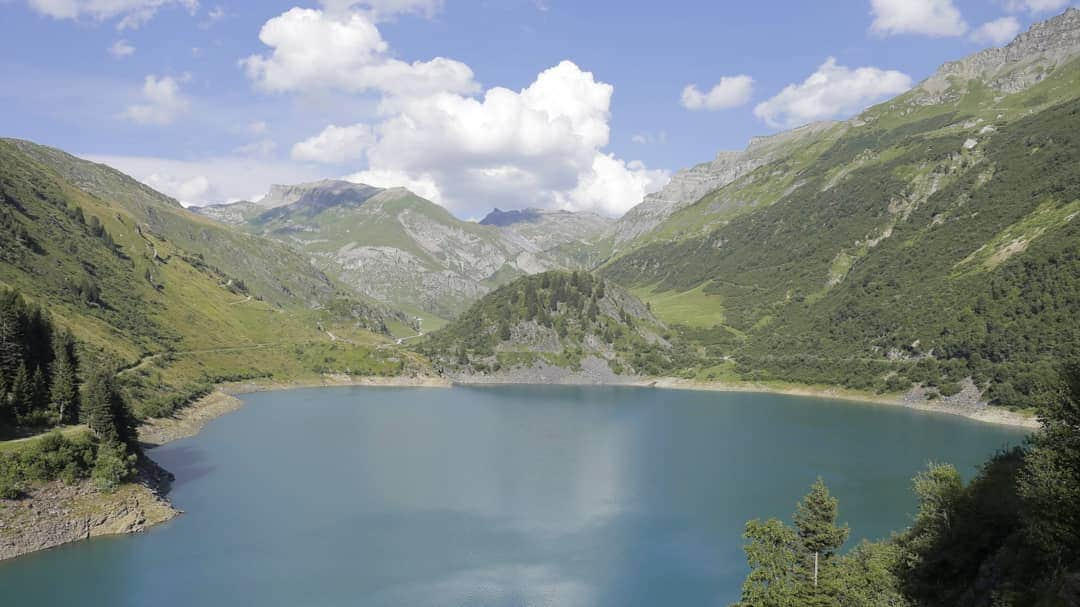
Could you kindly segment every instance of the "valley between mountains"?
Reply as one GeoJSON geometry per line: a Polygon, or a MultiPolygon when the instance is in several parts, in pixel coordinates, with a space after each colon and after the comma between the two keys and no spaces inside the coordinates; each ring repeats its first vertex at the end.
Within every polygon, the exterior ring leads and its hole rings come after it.
{"type": "MultiPolygon", "coordinates": [[[[129,428],[157,429],[199,413],[198,402],[227,412],[216,389],[386,381],[405,383],[601,383],[816,393],[933,408],[1006,423],[1033,424],[1031,413],[1059,381],[1057,363],[1080,338],[1080,12],[1070,9],[1018,36],[1013,42],[947,64],[915,88],[843,122],[815,123],[766,137],[684,170],[621,217],[542,209],[493,210],[478,221],[463,219],[403,187],[383,188],[337,180],[275,186],[260,199],[189,208],[110,167],[26,140],[0,139],[0,284],[6,291],[0,310],[0,394],[6,395],[0,425],[0,454],[39,449],[96,453],[85,418],[57,408],[48,388],[57,360],[70,358],[72,383],[104,403],[129,403],[129,428]],[[66,346],[41,348],[43,334],[51,339],[66,346]]],[[[85,486],[63,532],[0,544],[2,558],[100,532],[136,530],[164,518],[155,496],[165,474],[140,459],[122,478],[141,482],[130,520],[100,515],[102,493],[85,486]]],[[[89,482],[85,463],[59,470],[10,472],[1,482],[5,496],[42,492],[33,481],[60,477],[89,482]]]]}

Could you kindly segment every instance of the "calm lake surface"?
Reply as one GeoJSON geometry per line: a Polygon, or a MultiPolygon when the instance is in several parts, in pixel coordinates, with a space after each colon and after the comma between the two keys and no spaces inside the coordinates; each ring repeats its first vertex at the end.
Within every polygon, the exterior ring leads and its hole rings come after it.
{"type": "Polygon", "coordinates": [[[142,535],[92,540],[0,564],[0,605],[157,606],[279,605],[286,606],[679,606],[726,605],[737,598],[746,569],[740,536],[746,519],[789,515],[819,474],[840,499],[841,520],[851,524],[853,538],[879,538],[907,524],[915,505],[908,480],[930,460],[955,463],[967,478],[995,450],[1021,442],[1024,431],[897,408],[775,395],[594,387],[330,388],[254,394],[242,410],[212,422],[200,435],[151,451],[153,457],[177,476],[170,499],[187,514],[142,535]]]}

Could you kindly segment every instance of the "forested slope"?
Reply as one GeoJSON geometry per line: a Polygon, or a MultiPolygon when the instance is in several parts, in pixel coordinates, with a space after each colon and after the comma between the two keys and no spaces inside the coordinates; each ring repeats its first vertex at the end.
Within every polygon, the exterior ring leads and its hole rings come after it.
{"type": "Polygon", "coordinates": [[[605,362],[608,371],[617,375],[661,375],[688,364],[690,354],[652,314],[644,304],[622,289],[582,271],[551,271],[518,279],[486,295],[459,318],[424,341],[419,348],[438,365],[449,370],[491,373],[518,368],[527,369],[539,363],[578,370],[586,359],[605,362]]]}
{"type": "MultiPolygon", "coordinates": [[[[605,264],[599,274],[628,287],[654,306],[660,319],[677,326],[708,353],[700,374],[845,385],[852,388],[901,391],[916,383],[931,387],[929,394],[952,394],[970,376],[996,404],[1019,405],[1054,378],[1052,361],[1077,337],[1080,305],[1080,138],[1080,62],[1059,58],[1033,83],[1005,93],[990,86],[998,80],[963,79],[946,68],[948,89],[925,84],[805,143],[801,154],[761,168],[676,213],[632,251],[605,264]],[[736,211],[722,202],[744,200],[736,211]]],[[[1072,49],[1080,12],[1071,10],[1043,29],[1065,49],[1072,49]]],[[[1014,70],[1035,70],[1035,59],[1014,70]]]]}

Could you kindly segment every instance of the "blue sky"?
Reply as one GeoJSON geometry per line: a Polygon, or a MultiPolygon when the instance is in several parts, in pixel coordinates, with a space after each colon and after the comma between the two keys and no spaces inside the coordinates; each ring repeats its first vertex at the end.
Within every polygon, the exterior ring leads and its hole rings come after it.
{"type": "Polygon", "coordinates": [[[270,183],[345,176],[383,186],[407,185],[465,217],[478,217],[492,207],[547,206],[619,214],[662,185],[670,172],[712,158],[718,150],[741,149],[749,138],[816,119],[844,118],[927,77],[943,62],[1010,39],[1018,31],[1067,7],[1064,0],[833,0],[818,2],[588,2],[561,0],[368,0],[312,0],[308,3],[171,0],[0,0],[0,54],[5,86],[0,89],[0,135],[31,139],[111,164],[190,204],[257,197],[270,183]]]}

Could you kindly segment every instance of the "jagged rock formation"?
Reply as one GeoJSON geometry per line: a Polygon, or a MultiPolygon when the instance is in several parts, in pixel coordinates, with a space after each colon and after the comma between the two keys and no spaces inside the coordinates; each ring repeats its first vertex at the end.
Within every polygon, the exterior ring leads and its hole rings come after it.
{"type": "Polygon", "coordinates": [[[1004,47],[986,49],[958,61],[945,63],[936,73],[919,85],[916,102],[922,105],[936,104],[956,100],[963,93],[953,88],[955,84],[965,85],[968,81],[976,80],[1003,94],[1018,93],[1041,81],[1056,68],[1076,58],[1080,50],[1080,10],[1071,7],[1061,15],[1034,25],[1004,47]]]}

